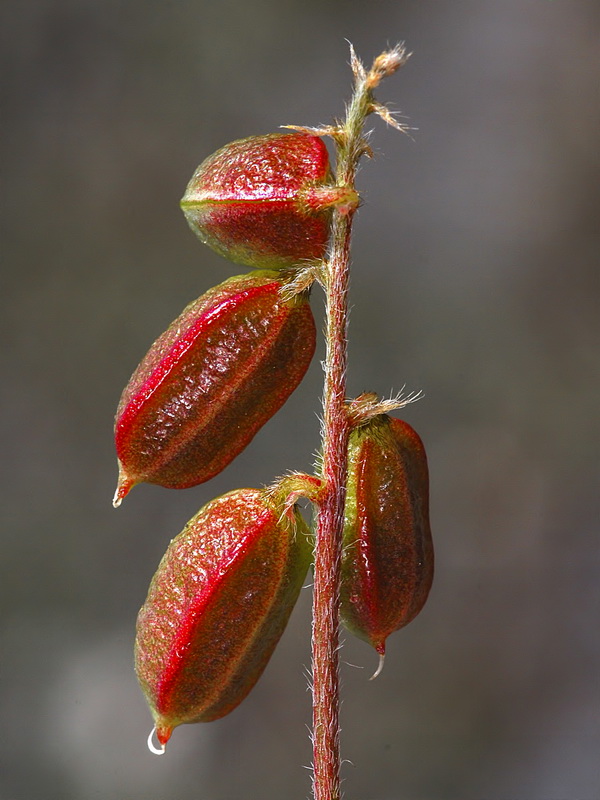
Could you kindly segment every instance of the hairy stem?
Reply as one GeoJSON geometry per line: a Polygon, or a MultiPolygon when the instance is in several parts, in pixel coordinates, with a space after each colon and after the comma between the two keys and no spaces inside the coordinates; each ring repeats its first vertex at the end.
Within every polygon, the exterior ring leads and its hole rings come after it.
{"type": "Polygon", "coordinates": [[[313,711],[314,791],[315,800],[337,800],[339,795],[339,702],[338,657],[338,620],[341,538],[346,476],[346,453],[348,437],[348,424],[345,406],[347,349],[346,335],[349,250],[352,214],[336,214],[335,233],[336,242],[327,279],[327,352],[325,372],[323,449],[323,477],[326,487],[322,497],[317,523],[313,604],[313,711]]]}
{"type": "MultiPolygon", "coordinates": [[[[335,209],[330,253],[325,278],[327,322],[322,441],[322,476],[324,483],[317,520],[313,606],[312,647],[313,721],[313,800],[340,800],[340,792],[338,615],[339,611],[341,548],[347,467],[346,456],[350,424],[346,403],[348,295],[351,231],[358,202],[335,209]]],[[[403,48],[399,47],[378,56],[368,74],[352,50],[352,66],[355,77],[355,90],[343,124],[329,131],[335,140],[337,151],[337,185],[347,190],[347,197],[357,197],[355,190],[356,168],[361,156],[369,151],[362,134],[365,118],[372,112],[389,116],[389,112],[374,101],[372,91],[384,76],[394,73],[406,60],[407,56],[403,48]]]]}

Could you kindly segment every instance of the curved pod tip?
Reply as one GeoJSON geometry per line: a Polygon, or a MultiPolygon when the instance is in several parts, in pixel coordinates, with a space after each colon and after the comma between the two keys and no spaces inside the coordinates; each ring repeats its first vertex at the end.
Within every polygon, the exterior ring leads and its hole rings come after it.
{"type": "Polygon", "coordinates": [[[375,679],[380,675],[383,670],[385,657],[385,653],[383,650],[381,651],[378,650],[379,654],[379,660],[378,665],[376,670],[373,674],[369,679],[371,681],[375,679]]]}
{"type": "Polygon", "coordinates": [[[173,728],[168,726],[154,726],[148,736],[147,743],[148,748],[153,755],[164,755],[166,751],[166,745],[170,738],[173,730],[173,728]],[[160,745],[158,747],[154,742],[155,737],[160,745]]]}
{"type": "Polygon", "coordinates": [[[119,472],[117,486],[112,503],[114,508],[118,508],[121,504],[123,500],[129,493],[132,488],[136,485],[136,481],[128,477],[120,461],[118,462],[119,468],[119,472]]]}

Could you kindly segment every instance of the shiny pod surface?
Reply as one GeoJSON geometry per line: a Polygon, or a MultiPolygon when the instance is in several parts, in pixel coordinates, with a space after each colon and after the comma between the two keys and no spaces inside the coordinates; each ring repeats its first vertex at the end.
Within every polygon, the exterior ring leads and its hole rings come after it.
{"type": "Polygon", "coordinates": [[[353,633],[369,642],[383,656],[385,649],[385,640],[393,632],[408,624],[419,612],[427,599],[433,576],[433,550],[429,520],[429,486],[427,460],[422,441],[411,426],[401,420],[380,415],[351,432],[348,455],[348,483],[345,517],[341,596],[341,614],[343,622],[353,633]]]}
{"type": "Polygon", "coordinates": [[[181,205],[190,227],[203,242],[231,261],[257,268],[277,268],[292,266],[305,259],[318,259],[324,256],[328,240],[331,211],[326,202],[322,205],[312,196],[313,190],[331,181],[328,154],[322,138],[300,132],[249,137],[230,143],[209,157],[198,167],[186,189],[181,205]]]}
{"type": "Polygon", "coordinates": [[[311,547],[306,526],[296,509],[282,515],[282,509],[265,498],[264,492],[256,489],[240,489],[215,499],[204,506],[171,543],[151,583],[146,601],[139,613],[135,649],[136,672],[153,714],[158,739],[164,746],[177,724],[216,720],[234,709],[245,697],[261,675],[286,625],[303,583],[311,557],[311,547]]]}
{"type": "Polygon", "coordinates": [[[115,437],[119,466],[119,483],[114,503],[118,505],[134,484],[144,481],[172,488],[185,488],[208,480],[227,466],[283,404],[304,376],[314,352],[316,334],[314,320],[306,293],[287,300],[281,299],[279,273],[259,271],[230,279],[210,290],[186,308],[150,349],[123,392],[116,415],[115,437]]]}

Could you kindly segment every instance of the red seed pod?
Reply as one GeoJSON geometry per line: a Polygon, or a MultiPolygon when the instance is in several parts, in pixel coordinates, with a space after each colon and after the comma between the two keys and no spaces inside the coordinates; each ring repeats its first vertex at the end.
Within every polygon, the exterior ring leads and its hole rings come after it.
{"type": "Polygon", "coordinates": [[[383,657],[386,638],[393,632],[408,624],[421,610],[427,598],[433,578],[433,549],[429,523],[428,472],[426,455],[421,439],[406,422],[380,414],[351,432],[348,453],[348,477],[344,532],[341,595],[341,617],[346,626],[359,637],[368,641],[383,657]]]}
{"type": "Polygon", "coordinates": [[[114,502],[117,506],[134,485],[143,481],[171,488],[185,488],[208,480],[225,468],[284,403],[304,376],[314,352],[316,335],[314,320],[306,292],[289,300],[282,299],[280,273],[259,271],[246,275],[234,277],[207,292],[187,307],[150,349],[131,378],[122,395],[116,415],[115,437],[119,466],[119,482],[114,502]]]}
{"type": "Polygon", "coordinates": [[[240,488],[206,504],[170,544],[151,583],[147,598],[138,616],[135,649],[136,672],[154,718],[157,738],[164,747],[175,727],[183,723],[206,722],[220,718],[234,709],[246,696],[259,678],[284,630],[303,583],[311,558],[311,546],[306,525],[296,509],[283,510],[262,490],[240,488]]]}
{"type": "Polygon", "coordinates": [[[346,192],[329,185],[332,181],[327,150],[320,137],[301,132],[248,137],[228,144],[206,159],[196,170],[181,201],[182,209],[191,228],[202,241],[228,260],[256,268],[278,268],[292,266],[305,259],[319,259],[324,256],[328,239],[332,205],[339,203],[346,192]]]}

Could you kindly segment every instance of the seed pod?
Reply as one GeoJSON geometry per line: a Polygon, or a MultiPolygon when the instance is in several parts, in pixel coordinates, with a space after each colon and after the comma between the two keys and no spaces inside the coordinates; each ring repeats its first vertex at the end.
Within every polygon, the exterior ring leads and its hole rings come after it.
{"type": "Polygon", "coordinates": [[[332,181],[327,150],[321,137],[298,132],[249,137],[228,144],[206,159],[196,170],[181,201],[182,209],[192,230],[204,243],[229,260],[252,267],[273,269],[294,265],[304,259],[321,259],[325,254],[331,217],[331,206],[339,202],[345,191],[326,186],[332,181]]]}
{"type": "Polygon", "coordinates": [[[240,488],[206,504],[170,544],[151,583],[147,598],[138,616],[135,658],[137,676],[152,711],[158,740],[164,747],[176,725],[218,719],[233,710],[247,695],[262,673],[286,625],[301,588],[311,557],[308,530],[296,508],[286,513],[261,490],[240,488]]]}
{"type": "Polygon", "coordinates": [[[427,599],[433,576],[433,549],[429,524],[428,499],[428,471],[425,451],[421,439],[406,422],[382,414],[351,432],[348,453],[348,478],[343,547],[341,598],[341,616],[346,626],[359,637],[368,641],[383,657],[386,638],[393,632],[408,624],[419,612],[427,599]]]}
{"type": "Polygon", "coordinates": [[[234,277],[210,290],[186,308],[150,349],[123,392],[116,415],[115,436],[120,474],[114,502],[117,506],[135,484],[144,481],[172,488],[185,488],[206,481],[225,468],[284,403],[304,376],[315,349],[315,325],[306,293],[287,300],[281,299],[279,273],[258,271],[247,275],[234,277]]]}

